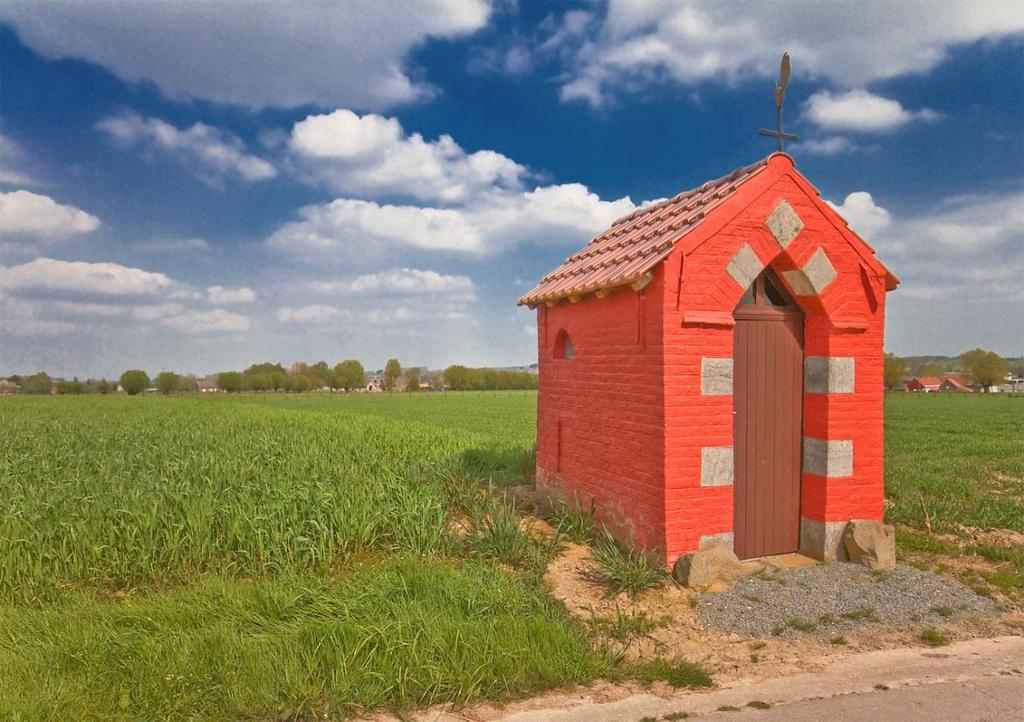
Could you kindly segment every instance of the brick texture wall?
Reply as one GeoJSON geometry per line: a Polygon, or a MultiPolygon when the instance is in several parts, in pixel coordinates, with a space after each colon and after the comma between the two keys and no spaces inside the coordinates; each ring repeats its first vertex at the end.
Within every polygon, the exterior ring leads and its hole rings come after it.
{"type": "Polygon", "coordinates": [[[575,304],[566,302],[538,310],[539,377],[537,462],[539,483],[578,497],[587,505],[592,498],[600,517],[626,542],[640,548],[664,552],[663,475],[663,448],[662,329],[660,300],[664,292],[659,278],[638,293],[628,286],[599,299],[591,295],[575,304]],[[572,340],[574,359],[554,358],[555,340],[560,329],[564,329],[572,340]]]}

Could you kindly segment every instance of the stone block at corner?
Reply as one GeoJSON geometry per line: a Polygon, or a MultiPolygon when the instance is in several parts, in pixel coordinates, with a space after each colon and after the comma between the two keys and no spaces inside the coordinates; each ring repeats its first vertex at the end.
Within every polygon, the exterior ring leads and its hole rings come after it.
{"type": "Polygon", "coordinates": [[[861,564],[872,570],[891,570],[895,568],[895,534],[893,526],[871,520],[851,520],[844,531],[843,542],[850,561],[861,564]]]}

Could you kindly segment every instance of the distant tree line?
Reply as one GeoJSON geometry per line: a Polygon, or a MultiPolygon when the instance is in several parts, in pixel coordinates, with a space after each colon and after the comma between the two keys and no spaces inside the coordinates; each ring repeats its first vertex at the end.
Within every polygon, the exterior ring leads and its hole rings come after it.
{"type": "Polygon", "coordinates": [[[452,390],[501,390],[534,389],[538,388],[538,376],[532,372],[478,368],[472,368],[460,365],[452,365],[445,369],[443,373],[444,380],[448,388],[452,390]]]}
{"type": "MultiPolygon", "coordinates": [[[[454,365],[439,373],[419,368],[403,368],[398,358],[390,358],[381,372],[369,374],[357,359],[346,359],[331,367],[324,360],[314,363],[296,362],[287,370],[279,363],[265,362],[253,364],[243,371],[223,371],[203,380],[205,389],[210,388],[209,379],[214,379],[216,390],[233,393],[246,392],[307,392],[318,388],[349,392],[366,388],[371,377],[382,391],[418,392],[424,389],[485,390],[537,389],[537,376],[531,372],[476,368],[454,365]]],[[[0,393],[52,394],[107,394],[120,391],[132,396],[148,391],[166,395],[199,392],[201,381],[193,376],[163,370],[152,378],[142,369],[128,369],[113,383],[105,379],[80,382],[77,378],[70,381],[53,379],[44,372],[0,379],[0,393]]]]}

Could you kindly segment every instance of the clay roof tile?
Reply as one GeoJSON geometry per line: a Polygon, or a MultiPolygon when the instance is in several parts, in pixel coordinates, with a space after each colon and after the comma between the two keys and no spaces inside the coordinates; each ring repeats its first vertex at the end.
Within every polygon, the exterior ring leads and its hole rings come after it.
{"type": "Polygon", "coordinates": [[[709,181],[696,188],[636,210],[614,221],[608,229],[596,236],[584,247],[543,278],[537,286],[518,301],[522,305],[535,305],[610,287],[630,283],[640,278],[668,256],[678,241],[700,223],[712,205],[716,206],[736,192],[740,185],[763,169],[769,160],[765,158],[751,165],[737,169],[722,178],[709,181]]]}

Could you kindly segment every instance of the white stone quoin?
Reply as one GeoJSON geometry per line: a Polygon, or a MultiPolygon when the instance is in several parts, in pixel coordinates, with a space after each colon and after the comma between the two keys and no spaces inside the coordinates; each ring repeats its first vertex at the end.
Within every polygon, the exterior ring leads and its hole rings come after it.
{"type": "Polygon", "coordinates": [[[701,536],[699,540],[698,549],[705,549],[718,545],[723,546],[730,550],[734,549],[734,532],[723,532],[721,533],[701,536]]]}
{"type": "Polygon", "coordinates": [[[855,388],[855,358],[848,357],[806,356],[805,360],[804,373],[804,387],[806,393],[853,393],[855,388]]]}
{"type": "Polygon", "coordinates": [[[803,468],[806,472],[825,477],[844,477],[853,475],[853,440],[825,440],[805,436],[803,440],[803,468]]]}
{"type": "Polygon", "coordinates": [[[746,290],[763,269],[764,265],[750,245],[746,243],[737,250],[727,266],[727,271],[730,275],[742,289],[746,290]]]}
{"type": "Polygon", "coordinates": [[[701,395],[733,395],[733,371],[734,363],[732,358],[703,358],[701,362],[701,395]]]}
{"type": "Polygon", "coordinates": [[[707,487],[718,486],[731,486],[734,482],[734,456],[733,447],[703,447],[701,457],[701,486],[707,487]]]}
{"type": "Polygon", "coordinates": [[[816,294],[820,294],[836,277],[837,273],[826,253],[823,248],[819,248],[803,267],[804,273],[813,287],[816,294]]]}
{"type": "Polygon", "coordinates": [[[828,287],[837,276],[837,272],[823,249],[819,247],[801,269],[784,271],[783,275],[795,294],[799,296],[811,296],[818,295],[828,287]]]}
{"type": "Polygon", "coordinates": [[[847,521],[823,522],[801,517],[800,524],[800,552],[813,558],[825,561],[845,561],[847,557],[843,543],[844,531],[847,525],[847,521]]]}
{"type": "Polygon", "coordinates": [[[776,206],[767,219],[765,224],[782,248],[786,249],[804,227],[803,222],[795,211],[784,198],[776,206]]]}

